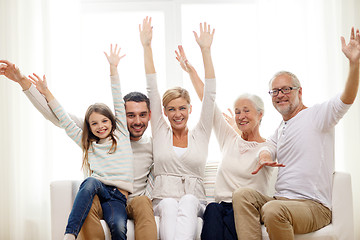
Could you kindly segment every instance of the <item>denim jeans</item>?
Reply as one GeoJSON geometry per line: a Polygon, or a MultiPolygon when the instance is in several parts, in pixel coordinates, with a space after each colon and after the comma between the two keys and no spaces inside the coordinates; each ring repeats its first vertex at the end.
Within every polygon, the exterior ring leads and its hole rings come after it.
{"type": "Polygon", "coordinates": [[[234,215],[232,203],[223,202],[219,203],[214,202],[207,205],[203,218],[204,222],[201,235],[201,240],[236,240],[237,238],[234,219],[234,215]]]}
{"type": "Polygon", "coordinates": [[[98,195],[103,212],[103,216],[110,229],[112,239],[126,239],[126,235],[127,229],[126,198],[116,187],[103,184],[101,181],[91,177],[85,179],[81,185],[75,199],[72,210],[69,217],[65,233],[69,233],[77,236],[90,210],[95,194],[98,195]]]}

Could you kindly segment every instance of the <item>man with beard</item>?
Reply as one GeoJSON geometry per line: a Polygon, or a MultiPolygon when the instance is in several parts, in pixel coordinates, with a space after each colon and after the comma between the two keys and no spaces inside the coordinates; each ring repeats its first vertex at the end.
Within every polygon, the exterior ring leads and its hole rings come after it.
{"type": "Polygon", "coordinates": [[[270,81],[270,89],[269,93],[272,98],[273,105],[282,116],[283,120],[275,133],[270,139],[274,146],[273,153],[277,153],[278,162],[286,166],[279,169],[276,184],[276,192],[274,197],[266,196],[254,190],[246,188],[239,189],[233,193],[233,202],[236,230],[239,239],[262,239],[261,228],[261,221],[266,227],[271,240],[289,240],[294,239],[294,234],[302,234],[315,231],[329,224],[332,218],[331,206],[332,198],[332,178],[334,170],[334,127],[347,111],[356,98],[359,82],[360,36],[358,29],[355,34],[354,27],[351,32],[350,42],[346,45],[345,38],[341,38],[343,54],[349,59],[349,73],[344,91],[340,94],[325,102],[308,108],[302,103],[302,88],[299,81],[295,75],[289,72],[278,72],[270,81]]]}

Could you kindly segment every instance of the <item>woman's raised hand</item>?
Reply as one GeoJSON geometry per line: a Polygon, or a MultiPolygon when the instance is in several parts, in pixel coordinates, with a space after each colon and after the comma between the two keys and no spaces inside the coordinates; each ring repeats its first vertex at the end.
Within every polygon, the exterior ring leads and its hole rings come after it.
{"type": "Polygon", "coordinates": [[[152,36],[152,32],[151,19],[152,18],[147,16],[143,21],[143,25],[139,24],[140,39],[143,46],[143,47],[150,46],[151,46],[152,36]]]}
{"type": "Polygon", "coordinates": [[[104,53],[111,67],[112,66],[117,67],[121,59],[127,55],[125,54],[121,56],[120,55],[121,48],[119,46],[119,49],[117,44],[115,44],[115,48],[113,50],[113,46],[111,43],[110,47],[110,51],[108,55],[105,51],[104,53]]]}
{"type": "Polygon", "coordinates": [[[175,49],[176,58],[180,64],[181,68],[188,73],[194,72],[195,70],[194,68],[187,59],[183,48],[182,45],[178,45],[178,48],[179,52],[176,50],[175,49]]]}
{"type": "Polygon", "coordinates": [[[200,47],[201,49],[205,49],[209,48],[210,49],[213,39],[213,36],[215,32],[215,29],[212,30],[212,32],[209,24],[208,26],[206,22],[204,22],[204,26],[201,22],[200,25],[200,31],[199,35],[194,31],[193,31],[196,41],[200,47]]]}

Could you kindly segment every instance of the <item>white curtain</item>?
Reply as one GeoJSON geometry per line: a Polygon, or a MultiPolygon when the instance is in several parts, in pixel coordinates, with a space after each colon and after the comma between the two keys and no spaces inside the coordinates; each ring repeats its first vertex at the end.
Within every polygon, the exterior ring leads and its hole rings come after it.
{"type": "MultiPolygon", "coordinates": [[[[161,56],[156,56],[160,51],[154,51],[155,60],[161,62],[160,79],[170,79],[160,87],[171,86],[180,82],[179,77],[171,78],[174,73],[179,74],[180,70],[172,63],[173,55],[169,52],[181,41],[186,44],[194,39],[187,39],[189,29],[194,30],[183,18],[194,16],[183,16],[181,11],[191,13],[191,9],[203,4],[215,3],[220,4],[255,3],[253,10],[260,16],[256,21],[265,23],[261,29],[245,29],[240,37],[247,37],[249,42],[258,41],[262,70],[258,72],[255,63],[259,59],[241,56],[230,58],[231,52],[222,51],[222,45],[218,44],[213,52],[214,61],[218,78],[224,83],[219,83],[217,100],[223,108],[231,106],[234,96],[225,94],[237,78],[236,69],[248,65],[246,72],[255,72],[251,79],[263,79],[247,92],[256,92],[256,86],[260,86],[263,93],[263,84],[280,66],[271,58],[281,55],[289,59],[286,67],[305,80],[304,86],[304,101],[308,105],[324,100],[343,89],[349,65],[340,51],[340,36],[343,35],[348,40],[351,26],[360,27],[360,2],[356,0],[304,0],[207,1],[203,0],[193,1],[182,0],[162,1],[127,1],[123,0],[103,2],[72,0],[0,0],[0,59],[7,59],[17,64],[25,74],[37,73],[41,74],[46,73],[50,83],[60,100],[74,112],[81,116],[77,111],[82,105],[68,100],[67,95],[81,94],[84,90],[79,83],[73,85],[65,80],[72,79],[90,78],[92,74],[88,72],[84,73],[84,67],[79,65],[85,50],[81,46],[85,43],[91,42],[98,32],[106,33],[94,24],[94,29],[90,32],[92,24],[82,29],[82,21],[90,19],[88,13],[98,9],[104,12],[104,5],[109,4],[113,12],[117,9],[140,15],[150,13],[157,14],[164,12],[164,25],[160,29],[165,31],[165,52],[161,50],[161,56]],[[297,46],[293,54],[281,53],[281,47],[267,50],[262,48],[262,41],[273,41],[276,46],[282,39],[280,30],[270,31],[278,24],[284,26],[284,22],[298,22],[305,11],[310,17],[319,14],[320,23],[315,21],[312,17],[306,18],[306,24],[298,24],[305,27],[308,35],[298,36],[298,28],[284,29],[289,36],[305,39],[304,43],[297,46]],[[325,62],[318,63],[313,60],[313,54],[321,54],[325,62]],[[124,3],[128,4],[126,8],[116,6],[124,3]],[[228,72],[230,68],[235,70],[233,75],[228,72]],[[84,38],[86,32],[93,33],[84,38]],[[311,9],[321,10],[318,14],[311,9]],[[322,50],[312,52],[317,47],[322,50]],[[314,29],[314,25],[323,27],[314,29]]],[[[0,239],[50,239],[50,207],[49,186],[51,181],[58,179],[81,179],[81,151],[65,135],[62,130],[54,127],[39,114],[21,91],[20,86],[0,76],[0,131],[1,135],[0,148],[1,155],[0,190],[0,239]]],[[[337,127],[336,134],[336,169],[351,173],[353,185],[355,226],[360,226],[360,160],[360,97],[337,127]]],[[[230,31],[218,26],[215,41],[225,41],[229,33],[223,34],[222,30],[230,31]]],[[[201,72],[201,59],[195,59],[199,50],[195,49],[188,54],[201,72]]],[[[276,125],[278,121],[268,118],[263,121],[268,123],[262,127],[267,129],[276,125]]],[[[221,24],[220,17],[222,10],[208,16],[221,24]]],[[[201,13],[202,8],[198,11],[194,11],[196,24],[206,13],[201,13]]],[[[265,95],[266,114],[274,110],[265,95]]],[[[94,76],[99,77],[108,68],[96,72],[93,66],[88,71],[94,71],[94,76]]],[[[102,27],[117,28],[121,23],[110,22],[102,27]]],[[[356,239],[360,239],[360,229],[356,228],[356,239]]],[[[135,38],[134,42],[139,40],[134,31],[135,38]]],[[[264,136],[273,132],[269,129],[264,136]]],[[[138,65],[142,68],[142,59],[138,65]]],[[[128,37],[125,32],[122,38],[128,37]]],[[[240,52],[247,49],[243,47],[240,52]]],[[[184,83],[187,88],[192,88],[184,83]]]]}

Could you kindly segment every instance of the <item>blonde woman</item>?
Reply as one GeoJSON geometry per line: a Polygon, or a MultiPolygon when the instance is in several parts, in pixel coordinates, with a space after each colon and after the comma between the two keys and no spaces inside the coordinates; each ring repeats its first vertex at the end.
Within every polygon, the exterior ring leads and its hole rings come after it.
{"type": "Polygon", "coordinates": [[[153,146],[154,167],[155,181],[153,195],[154,214],[160,216],[160,238],[165,240],[182,239],[195,239],[197,231],[197,217],[202,216],[206,202],[203,180],[208,148],[208,144],[211,132],[215,97],[215,77],[210,50],[214,33],[206,23],[200,25],[200,35],[194,32],[195,38],[202,52],[205,70],[205,86],[203,103],[199,122],[194,129],[188,130],[187,122],[192,109],[188,92],[184,89],[179,87],[170,89],[164,93],[162,105],[165,115],[169,121],[170,127],[166,122],[162,112],[160,96],[157,88],[155,67],[153,61],[151,44],[152,34],[151,18],[146,17],[140,27],[140,37],[144,50],[145,69],[147,80],[148,95],[151,101],[153,146]]]}

